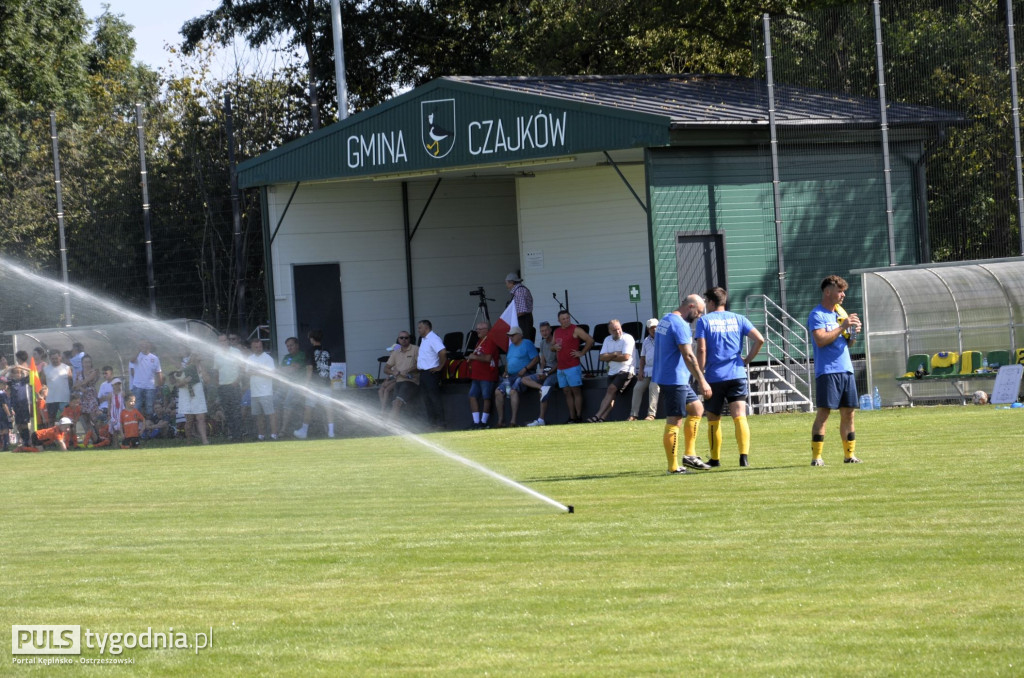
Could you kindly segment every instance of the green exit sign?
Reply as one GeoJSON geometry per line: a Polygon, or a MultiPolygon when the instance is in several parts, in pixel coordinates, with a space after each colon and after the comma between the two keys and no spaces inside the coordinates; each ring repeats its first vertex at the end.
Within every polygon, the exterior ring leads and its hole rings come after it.
{"type": "Polygon", "coordinates": [[[638,284],[633,284],[628,287],[629,292],[629,296],[630,302],[636,304],[641,302],[641,298],[640,287],[638,284]]]}

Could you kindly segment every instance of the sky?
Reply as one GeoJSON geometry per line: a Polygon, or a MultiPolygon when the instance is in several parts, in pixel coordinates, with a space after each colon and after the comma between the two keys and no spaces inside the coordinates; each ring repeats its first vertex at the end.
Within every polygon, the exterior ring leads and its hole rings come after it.
{"type": "MultiPolygon", "coordinates": [[[[145,63],[155,69],[167,66],[172,57],[165,49],[165,44],[179,45],[182,39],[179,31],[184,23],[214,9],[220,5],[220,0],[79,0],[87,18],[94,19],[103,13],[103,5],[108,4],[113,15],[121,14],[126,22],[134,27],[132,35],[136,41],[136,60],[145,63]]],[[[235,50],[228,48],[218,54],[218,63],[230,71],[235,63],[235,50]]],[[[239,42],[237,49],[241,60],[251,62],[256,58],[272,58],[268,54],[253,55],[239,42]]]]}

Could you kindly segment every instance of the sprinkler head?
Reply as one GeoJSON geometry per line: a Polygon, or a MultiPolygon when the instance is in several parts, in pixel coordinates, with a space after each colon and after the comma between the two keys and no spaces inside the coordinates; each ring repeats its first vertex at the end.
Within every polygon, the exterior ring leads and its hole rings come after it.
{"type": "Polygon", "coordinates": [[[574,507],[573,505],[569,505],[567,507],[569,515],[574,513],[574,507]]]}

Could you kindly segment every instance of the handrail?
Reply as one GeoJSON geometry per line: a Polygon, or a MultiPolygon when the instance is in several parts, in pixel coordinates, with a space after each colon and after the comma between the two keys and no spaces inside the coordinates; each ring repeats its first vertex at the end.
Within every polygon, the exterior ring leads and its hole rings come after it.
{"type": "MultiPolygon", "coordinates": [[[[759,314],[764,328],[765,350],[761,354],[764,358],[764,365],[760,367],[762,375],[770,374],[769,382],[783,386],[784,390],[776,387],[762,393],[770,402],[759,404],[759,408],[770,409],[793,405],[812,407],[813,383],[811,376],[811,357],[809,333],[804,325],[766,295],[751,295],[745,298],[747,316],[759,314]],[[786,399],[777,402],[779,395],[786,399]]],[[[750,367],[748,366],[748,382],[750,379],[750,367]]]]}

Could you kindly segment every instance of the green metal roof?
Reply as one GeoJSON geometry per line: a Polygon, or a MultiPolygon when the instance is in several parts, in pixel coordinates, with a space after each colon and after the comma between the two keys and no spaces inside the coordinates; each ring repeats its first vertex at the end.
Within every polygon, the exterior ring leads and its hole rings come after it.
{"type": "Polygon", "coordinates": [[[669,143],[670,120],[667,116],[624,110],[595,104],[499,90],[463,80],[442,78],[238,165],[239,186],[248,187],[287,182],[354,178],[472,166],[499,165],[606,150],[663,146],[669,143]]]}

